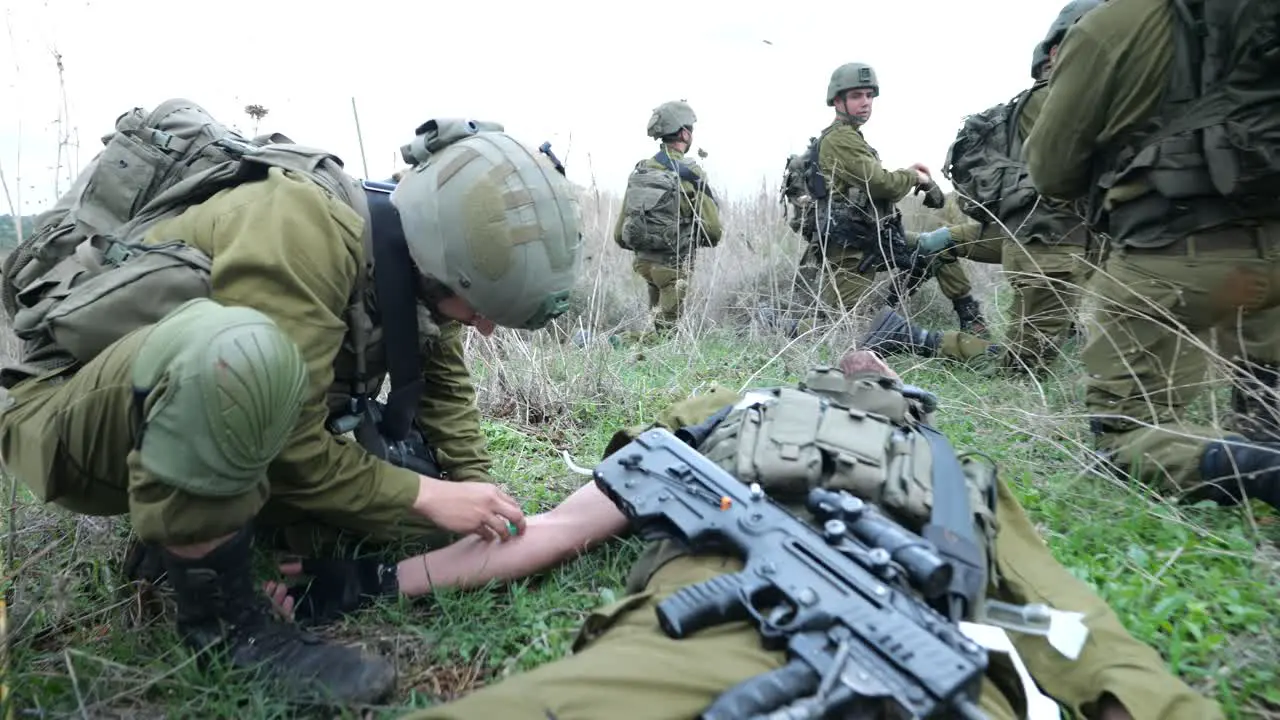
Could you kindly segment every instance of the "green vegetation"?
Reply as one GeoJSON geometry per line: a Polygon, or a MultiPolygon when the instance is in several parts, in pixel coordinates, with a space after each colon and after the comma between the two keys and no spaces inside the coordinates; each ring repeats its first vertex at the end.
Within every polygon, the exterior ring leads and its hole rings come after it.
{"type": "MultiPolygon", "coordinates": [[[[1220,700],[1231,718],[1277,717],[1280,707],[1280,533],[1275,513],[1260,506],[1230,509],[1170,505],[1092,468],[1080,407],[1078,348],[1069,348],[1051,376],[1034,380],[987,377],[941,360],[890,358],[907,381],[932,389],[942,398],[938,423],[960,449],[981,449],[993,457],[1064,566],[1096,587],[1137,637],[1153,645],[1191,686],[1220,700]]],[[[874,307],[857,308],[839,325],[793,342],[770,325],[771,309],[780,306],[800,252],[799,240],[786,231],[773,197],[729,208],[725,244],[701,260],[682,334],[664,345],[613,348],[606,335],[645,326],[642,289],[629,270],[630,258],[606,239],[616,204],[592,200],[585,204],[591,247],[575,315],[556,333],[499,333],[492,338],[473,337],[469,349],[497,475],[530,514],[550,509],[583,481],[567,469],[559,453],[567,449],[580,465],[595,462],[615,429],[645,422],[666,404],[718,383],[733,389],[795,380],[812,363],[833,363],[854,339],[874,307]],[[581,345],[566,340],[580,331],[591,333],[581,345]]],[[[6,517],[6,543],[16,543],[17,573],[9,622],[14,633],[11,686],[20,706],[42,716],[286,717],[295,712],[258,684],[217,668],[202,672],[180,646],[172,625],[172,603],[150,601],[125,582],[120,566],[129,525],[124,518],[78,518],[37,504],[20,488],[18,512],[6,517]]],[[[365,643],[396,660],[402,681],[394,704],[378,716],[438,702],[565,655],[586,611],[617,596],[639,544],[629,541],[610,544],[540,577],[485,591],[447,592],[411,603],[384,602],[323,632],[365,643]]],[[[992,268],[966,265],[997,333],[1003,293],[992,268]]],[[[911,310],[927,324],[954,327],[950,306],[931,286],[911,301],[911,310]]],[[[260,548],[262,578],[275,577],[267,550],[260,548]]],[[[915,213],[914,226],[937,226],[938,218],[915,213]]]]}

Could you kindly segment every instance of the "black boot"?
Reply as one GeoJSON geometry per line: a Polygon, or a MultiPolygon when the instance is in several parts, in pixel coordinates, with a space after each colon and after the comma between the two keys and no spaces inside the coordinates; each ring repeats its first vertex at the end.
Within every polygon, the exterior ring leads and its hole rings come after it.
{"type": "Polygon", "coordinates": [[[177,596],[177,628],[185,644],[194,651],[212,648],[223,652],[228,663],[237,668],[255,667],[298,702],[368,704],[382,700],[395,688],[396,674],[391,664],[381,657],[365,655],[357,649],[328,642],[278,618],[265,594],[254,584],[250,573],[252,533],[248,527],[201,559],[183,559],[161,549],[164,567],[177,596]]]}
{"type": "Polygon", "coordinates": [[[1223,441],[1210,442],[1201,456],[1200,473],[1205,485],[1189,494],[1195,500],[1208,499],[1225,506],[1238,505],[1244,496],[1261,500],[1273,507],[1280,508],[1280,442],[1252,443],[1239,436],[1229,436],[1223,441]]]}
{"type": "Polygon", "coordinates": [[[901,352],[912,353],[927,357],[935,355],[941,339],[941,333],[911,326],[909,322],[891,308],[884,308],[873,318],[866,333],[857,344],[857,348],[884,354],[901,352]]]}
{"type": "Polygon", "coordinates": [[[1280,408],[1277,401],[1277,391],[1280,386],[1280,373],[1274,365],[1243,360],[1239,362],[1241,369],[1236,371],[1231,396],[1232,415],[1229,426],[1253,442],[1280,442],[1280,408]]]}
{"type": "Polygon", "coordinates": [[[953,306],[958,318],[961,331],[985,338],[988,336],[988,329],[981,313],[979,302],[970,295],[966,295],[953,299],[953,306]]]}
{"type": "Polygon", "coordinates": [[[143,541],[135,535],[131,535],[127,545],[123,568],[125,575],[130,581],[141,582],[148,585],[161,585],[164,580],[164,568],[162,556],[159,547],[154,544],[143,541]]]}

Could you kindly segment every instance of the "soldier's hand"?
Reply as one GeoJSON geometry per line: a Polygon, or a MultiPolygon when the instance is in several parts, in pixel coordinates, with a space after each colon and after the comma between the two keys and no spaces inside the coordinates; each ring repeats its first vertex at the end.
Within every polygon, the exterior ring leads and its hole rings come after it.
{"type": "Polygon", "coordinates": [[[440,527],[458,534],[476,534],[487,540],[504,540],[525,531],[525,517],[519,505],[498,487],[490,483],[470,481],[460,482],[444,481],[420,475],[419,493],[413,505],[414,510],[440,527]],[[510,531],[508,523],[515,527],[515,534],[510,531]]]}
{"type": "Polygon", "coordinates": [[[935,182],[931,182],[926,191],[923,203],[925,207],[933,209],[942,209],[945,205],[945,196],[939,186],[935,182]]]}
{"type": "Polygon", "coordinates": [[[920,163],[915,163],[910,166],[910,169],[916,170],[918,184],[921,186],[926,186],[932,183],[931,172],[928,167],[920,163]]]}
{"type": "Polygon", "coordinates": [[[309,575],[309,580],[293,584],[283,582],[267,581],[264,589],[282,616],[308,624],[331,621],[371,603],[380,596],[396,596],[399,592],[397,564],[386,565],[373,558],[339,559],[307,559],[280,564],[280,571],[291,579],[309,575]]]}

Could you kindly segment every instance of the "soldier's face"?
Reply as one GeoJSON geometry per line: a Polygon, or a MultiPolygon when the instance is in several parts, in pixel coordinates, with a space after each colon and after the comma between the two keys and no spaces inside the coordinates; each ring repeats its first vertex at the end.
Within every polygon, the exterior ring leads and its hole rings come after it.
{"type": "Polygon", "coordinates": [[[875,91],[869,88],[856,88],[846,92],[843,100],[841,108],[846,115],[858,118],[861,123],[867,122],[871,116],[875,91]]]}
{"type": "Polygon", "coordinates": [[[437,301],[437,309],[440,314],[446,317],[474,327],[484,336],[490,336],[495,328],[494,322],[480,314],[462,297],[456,295],[452,295],[437,301]]]}

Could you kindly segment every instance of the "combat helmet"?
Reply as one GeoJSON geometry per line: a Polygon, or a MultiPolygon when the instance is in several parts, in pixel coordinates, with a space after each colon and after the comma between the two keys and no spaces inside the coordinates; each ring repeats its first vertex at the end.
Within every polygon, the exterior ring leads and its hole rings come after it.
{"type": "Polygon", "coordinates": [[[649,138],[659,138],[674,134],[683,128],[692,128],[698,118],[689,104],[682,101],[670,101],[663,103],[654,109],[648,122],[647,131],[649,138]]]}
{"type": "Polygon", "coordinates": [[[873,91],[873,97],[879,97],[879,87],[875,71],[869,64],[853,62],[841,65],[833,71],[829,81],[826,104],[830,107],[834,105],[834,100],[842,92],[855,88],[870,87],[873,91]]]}
{"type": "Polygon", "coordinates": [[[419,272],[466,300],[474,310],[499,326],[536,330],[566,311],[582,260],[579,207],[572,186],[544,160],[502,131],[481,131],[444,147],[424,158],[400,179],[390,199],[398,211],[410,255],[419,272]]]}
{"type": "Polygon", "coordinates": [[[1031,73],[1034,80],[1039,80],[1044,65],[1048,62],[1050,49],[1059,44],[1069,29],[1086,14],[1091,10],[1103,4],[1106,0],[1073,0],[1062,8],[1058,16],[1051,25],[1044,39],[1034,48],[1031,73]]]}

